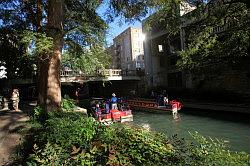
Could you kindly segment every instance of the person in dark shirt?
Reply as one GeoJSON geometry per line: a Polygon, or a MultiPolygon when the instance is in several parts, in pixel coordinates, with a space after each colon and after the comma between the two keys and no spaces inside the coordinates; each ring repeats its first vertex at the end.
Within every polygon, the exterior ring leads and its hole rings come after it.
{"type": "Polygon", "coordinates": [[[110,113],[110,100],[108,98],[105,102],[105,110],[107,114],[110,113]]]}

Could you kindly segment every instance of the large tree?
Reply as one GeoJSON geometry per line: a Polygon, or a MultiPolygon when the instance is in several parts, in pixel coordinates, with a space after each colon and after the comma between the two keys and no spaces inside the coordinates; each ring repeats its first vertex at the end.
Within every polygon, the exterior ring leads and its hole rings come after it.
{"type": "MultiPolygon", "coordinates": [[[[69,49],[80,52],[84,46],[90,47],[94,44],[102,43],[107,24],[105,22],[96,12],[99,6],[104,2],[109,7],[106,13],[107,18],[109,21],[113,21],[114,17],[121,16],[126,20],[131,21],[131,19],[139,19],[147,15],[150,8],[157,11],[161,11],[161,17],[156,19],[165,20],[167,21],[166,28],[174,33],[178,26],[181,20],[180,15],[176,14],[178,10],[178,5],[184,0],[109,0],[105,1],[95,0],[18,0],[1,0],[0,5],[1,27],[23,31],[25,40],[32,39],[29,43],[32,47],[33,52],[36,54],[37,59],[39,82],[38,86],[39,96],[39,102],[47,111],[60,109],[61,95],[60,73],[61,61],[61,57],[62,49],[68,50],[69,49]]],[[[198,3],[195,3],[199,6],[202,0],[190,0],[198,3]]],[[[249,9],[248,1],[240,0],[245,4],[249,9]]],[[[231,1],[227,1],[227,3],[232,3],[231,1]]]]}
{"type": "Polygon", "coordinates": [[[2,27],[10,29],[17,29],[23,32],[24,40],[22,41],[26,42],[27,46],[31,46],[32,53],[36,54],[38,69],[38,78],[39,104],[44,107],[48,111],[53,110],[57,110],[60,108],[61,96],[60,72],[61,64],[61,56],[62,48],[81,48],[84,46],[89,46],[94,43],[100,43],[102,41],[106,26],[106,24],[96,12],[97,7],[102,3],[98,0],[85,1],[71,0],[39,0],[35,1],[23,0],[17,0],[11,1],[5,0],[1,2],[1,9],[2,27]]]}
{"type": "MultiPolygon", "coordinates": [[[[38,74],[38,103],[48,111],[60,109],[61,95],[60,73],[62,48],[78,51],[83,51],[83,46],[92,47],[93,45],[98,45],[103,42],[104,33],[107,26],[105,22],[97,13],[97,8],[104,2],[99,0],[35,0],[15,0],[11,1],[7,0],[1,0],[0,5],[1,27],[18,30],[23,32],[23,41],[26,42],[27,46],[31,46],[31,52],[35,54],[37,58],[38,74]]],[[[106,13],[110,21],[116,16],[122,14],[127,18],[138,18],[145,15],[147,1],[135,1],[131,0],[127,1],[119,1],[111,0],[105,2],[110,5],[109,7],[110,10],[106,13]]]]}

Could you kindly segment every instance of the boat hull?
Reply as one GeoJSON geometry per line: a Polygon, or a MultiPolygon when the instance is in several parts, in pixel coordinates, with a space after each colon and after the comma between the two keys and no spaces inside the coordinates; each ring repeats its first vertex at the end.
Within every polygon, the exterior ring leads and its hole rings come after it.
{"type": "Polygon", "coordinates": [[[182,104],[178,101],[174,100],[170,101],[168,104],[161,106],[159,106],[157,102],[153,101],[145,100],[128,100],[126,101],[128,105],[132,108],[137,109],[156,110],[163,111],[169,111],[174,112],[178,111],[182,108],[182,104]]]}

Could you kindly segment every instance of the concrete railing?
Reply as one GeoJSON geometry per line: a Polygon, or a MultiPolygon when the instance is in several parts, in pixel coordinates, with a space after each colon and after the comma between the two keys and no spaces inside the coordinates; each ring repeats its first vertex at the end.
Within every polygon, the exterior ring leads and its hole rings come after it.
{"type": "Polygon", "coordinates": [[[98,73],[99,74],[106,76],[121,76],[122,74],[122,70],[120,69],[106,69],[104,70],[99,70],[98,73]]]}
{"type": "Polygon", "coordinates": [[[81,76],[82,74],[83,73],[79,71],[67,70],[61,70],[60,75],[62,77],[76,76],[81,76]]]}
{"type": "Polygon", "coordinates": [[[105,70],[100,70],[95,73],[91,75],[86,74],[80,71],[66,70],[62,70],[60,74],[61,74],[61,81],[64,82],[71,82],[88,81],[94,81],[107,80],[105,79],[112,80],[140,80],[140,75],[141,75],[139,71],[132,70],[130,71],[123,71],[120,69],[103,69],[105,70]]]}
{"type": "MultiPolygon", "coordinates": [[[[96,74],[98,77],[98,75],[105,76],[122,76],[122,70],[120,69],[105,69],[103,70],[98,70],[96,74]]],[[[60,75],[62,76],[60,77],[65,77],[80,76],[94,76],[92,75],[87,75],[80,71],[68,70],[61,70],[60,75]]]]}

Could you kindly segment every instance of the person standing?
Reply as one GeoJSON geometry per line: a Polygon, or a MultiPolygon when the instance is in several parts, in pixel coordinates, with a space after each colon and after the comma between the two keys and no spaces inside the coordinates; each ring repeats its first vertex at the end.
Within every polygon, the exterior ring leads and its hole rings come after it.
{"type": "Polygon", "coordinates": [[[18,107],[19,103],[19,93],[18,89],[13,89],[12,95],[12,99],[11,97],[13,103],[13,107],[15,111],[18,111],[19,109],[18,107]]]}
{"type": "Polygon", "coordinates": [[[76,103],[78,106],[79,102],[79,94],[81,89],[78,87],[75,92],[76,99],[76,103]]]}
{"type": "Polygon", "coordinates": [[[110,107],[110,102],[108,98],[105,103],[105,108],[106,114],[110,113],[110,108],[109,105],[110,107]]]}
{"type": "Polygon", "coordinates": [[[111,104],[112,111],[114,109],[118,109],[117,104],[117,98],[115,94],[116,93],[112,93],[111,104]]]}

